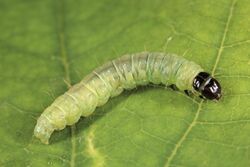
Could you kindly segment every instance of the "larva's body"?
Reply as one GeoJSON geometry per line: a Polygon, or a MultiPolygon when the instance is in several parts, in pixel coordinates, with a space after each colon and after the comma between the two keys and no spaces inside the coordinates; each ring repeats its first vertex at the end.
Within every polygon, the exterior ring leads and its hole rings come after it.
{"type": "Polygon", "coordinates": [[[142,52],[135,54],[127,55],[107,63],[94,71],[86,77],[79,83],[73,86],[65,93],[57,98],[42,114],[38,120],[34,132],[35,136],[39,138],[42,142],[47,144],[51,134],[55,130],[59,130],[64,129],[66,125],[71,125],[77,122],[81,116],[87,117],[94,112],[95,108],[106,103],[110,97],[118,96],[124,89],[131,89],[139,85],[145,85],[149,83],[159,84],[161,83],[167,85],[175,84],[179,90],[193,90],[194,77],[204,70],[198,65],[181,57],[171,54],[142,52]]]}

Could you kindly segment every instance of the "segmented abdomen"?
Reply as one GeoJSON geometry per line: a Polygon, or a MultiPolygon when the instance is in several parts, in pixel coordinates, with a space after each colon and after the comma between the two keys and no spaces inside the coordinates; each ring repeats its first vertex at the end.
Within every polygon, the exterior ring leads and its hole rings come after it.
{"type": "Polygon", "coordinates": [[[176,84],[177,87],[182,90],[188,89],[192,89],[192,83],[194,78],[199,72],[203,71],[200,66],[183,58],[174,55],[161,53],[152,53],[144,52],[135,54],[127,55],[107,63],[93,71],[92,73],[87,76],[79,83],[73,86],[65,93],[57,98],[42,114],[38,120],[34,132],[35,136],[39,138],[44,143],[48,143],[50,136],[54,130],[61,130],[67,125],[71,125],[77,122],[81,116],[85,117],[91,114],[97,106],[101,106],[107,102],[109,98],[119,95],[124,89],[131,89],[139,85],[145,85],[151,82],[155,84],[161,83],[166,85],[171,84],[176,84]]]}

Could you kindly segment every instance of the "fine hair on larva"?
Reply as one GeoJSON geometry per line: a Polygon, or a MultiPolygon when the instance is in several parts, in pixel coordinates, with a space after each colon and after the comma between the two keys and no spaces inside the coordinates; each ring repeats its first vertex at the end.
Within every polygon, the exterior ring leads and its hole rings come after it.
{"type": "Polygon", "coordinates": [[[207,84],[211,84],[211,82],[215,80],[197,64],[174,54],[152,52],[140,52],[142,53],[128,54],[111,61],[96,69],[81,81],[70,88],[67,92],[55,99],[55,100],[51,105],[47,107],[38,119],[34,131],[34,135],[41,140],[42,143],[48,144],[51,134],[56,130],[62,130],[68,125],[73,125],[79,120],[81,116],[86,117],[92,114],[97,106],[101,106],[107,102],[109,98],[119,95],[124,90],[132,89],[138,86],[145,85],[149,83],[169,85],[174,85],[181,91],[189,91],[209,99],[219,99],[220,95],[220,91],[216,96],[212,96],[211,92],[205,92],[207,84]]]}

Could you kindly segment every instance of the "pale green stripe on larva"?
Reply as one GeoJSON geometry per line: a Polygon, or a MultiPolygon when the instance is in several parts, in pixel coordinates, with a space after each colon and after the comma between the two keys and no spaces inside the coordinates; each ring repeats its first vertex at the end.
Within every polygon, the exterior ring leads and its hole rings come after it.
{"type": "Polygon", "coordinates": [[[54,130],[61,130],[67,125],[71,125],[77,122],[81,116],[85,117],[90,115],[94,112],[95,108],[106,103],[109,98],[119,95],[124,89],[131,89],[139,85],[144,85],[150,82],[156,84],[160,83],[170,85],[174,84],[181,90],[192,90],[192,83],[195,76],[204,70],[198,65],[174,54],[156,53],[143,52],[124,56],[107,63],[93,71],[92,73],[87,76],[79,83],[73,86],[64,94],[58,97],[42,114],[37,121],[37,124],[34,131],[34,135],[44,143],[48,144],[49,139],[54,130]]]}

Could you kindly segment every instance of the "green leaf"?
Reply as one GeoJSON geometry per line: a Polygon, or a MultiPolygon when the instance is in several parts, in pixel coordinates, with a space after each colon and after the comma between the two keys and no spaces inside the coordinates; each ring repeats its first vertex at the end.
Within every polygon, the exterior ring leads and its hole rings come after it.
{"type": "Polygon", "coordinates": [[[74,167],[78,166],[113,167],[141,166],[148,167],[222,167],[243,167],[250,166],[250,105],[249,100],[250,84],[250,46],[249,20],[250,6],[247,0],[236,1],[222,0],[215,1],[205,0],[145,0],[141,1],[129,0],[104,0],[100,1],[80,0],[44,0],[40,1],[28,0],[1,0],[0,5],[0,121],[0,166],[30,166],[34,167],[55,166],[67,166],[74,167]],[[67,83],[75,84],[95,68],[112,59],[124,54],[144,51],[144,50],[176,53],[196,62],[214,75],[221,82],[223,90],[223,98],[217,103],[192,99],[179,92],[169,90],[158,87],[145,87],[123,93],[121,96],[112,99],[105,105],[97,109],[93,115],[87,118],[83,118],[75,125],[53,134],[49,145],[43,145],[32,135],[37,119],[46,107],[52,103],[55,98],[67,90],[67,83]]]}

